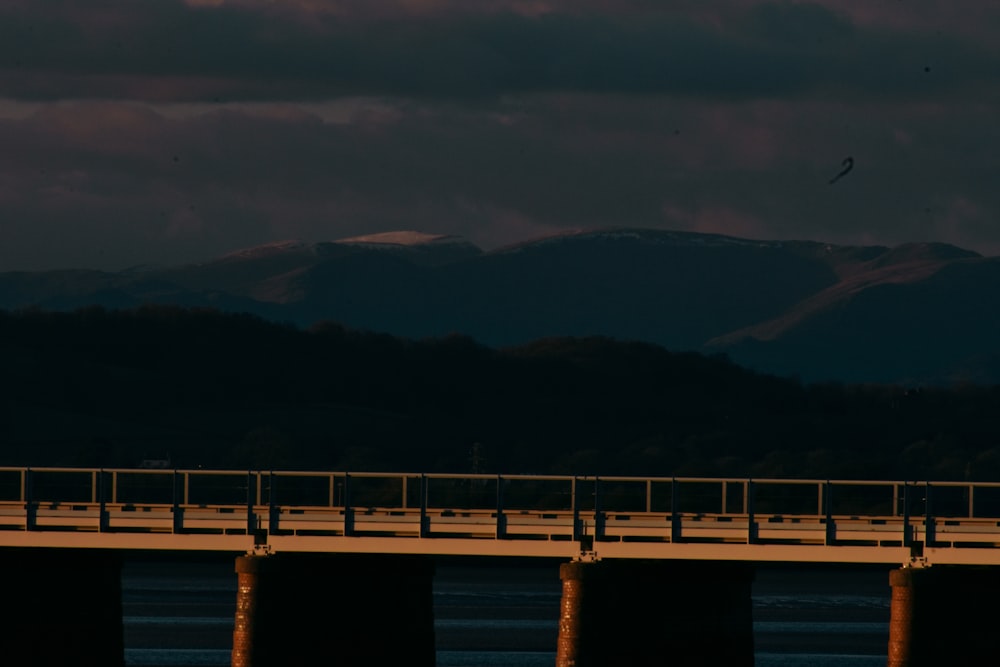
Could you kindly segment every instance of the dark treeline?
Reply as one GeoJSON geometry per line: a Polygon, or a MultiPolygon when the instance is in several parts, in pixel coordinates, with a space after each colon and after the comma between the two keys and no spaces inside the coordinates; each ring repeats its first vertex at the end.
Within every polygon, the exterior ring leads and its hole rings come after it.
{"type": "Polygon", "coordinates": [[[0,367],[3,373],[0,431],[0,465],[133,467],[145,459],[167,459],[178,468],[375,470],[394,471],[881,479],[1000,480],[1000,387],[921,388],[889,386],[812,385],[750,372],[725,359],[668,351],[655,345],[598,338],[552,338],[514,348],[491,349],[463,336],[414,341],[348,329],[326,321],[305,330],[246,315],[226,314],[212,310],[151,306],[130,310],[83,309],[70,313],[36,311],[0,312],[0,367]]]}

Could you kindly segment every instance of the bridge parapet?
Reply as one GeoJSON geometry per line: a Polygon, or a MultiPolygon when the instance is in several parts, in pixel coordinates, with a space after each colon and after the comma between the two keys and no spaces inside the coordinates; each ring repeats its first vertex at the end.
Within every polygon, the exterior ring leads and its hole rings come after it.
{"type": "Polygon", "coordinates": [[[578,557],[585,553],[607,558],[673,558],[847,562],[1000,564],[1000,483],[764,479],[494,475],[343,472],[49,468],[0,468],[0,545],[249,551],[255,547],[276,551],[401,553],[578,557]]]}

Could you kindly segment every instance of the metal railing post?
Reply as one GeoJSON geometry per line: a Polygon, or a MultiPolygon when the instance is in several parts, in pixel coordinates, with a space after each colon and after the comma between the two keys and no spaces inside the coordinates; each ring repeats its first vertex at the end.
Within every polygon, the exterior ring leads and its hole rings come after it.
{"type": "Polygon", "coordinates": [[[929,547],[933,545],[935,541],[935,520],[932,511],[932,486],[929,480],[926,484],[925,517],[925,544],[929,547]]]}
{"type": "Polygon", "coordinates": [[[822,505],[821,510],[825,515],[825,545],[831,545],[835,544],[836,538],[836,527],[833,520],[832,509],[832,495],[833,491],[831,483],[828,479],[821,487],[822,491],[822,505]]]}
{"type": "Polygon", "coordinates": [[[24,470],[24,475],[22,479],[22,496],[25,507],[25,528],[28,532],[36,529],[37,508],[34,499],[34,473],[30,467],[24,470]]]}
{"type": "Polygon", "coordinates": [[[602,499],[600,490],[601,484],[600,478],[595,476],[594,481],[594,542],[601,541],[605,538],[605,514],[602,507],[602,499]]]}
{"type": "Polygon", "coordinates": [[[682,536],[681,517],[679,507],[679,502],[678,483],[676,478],[671,478],[671,542],[681,542],[682,536]]]}
{"type": "Polygon", "coordinates": [[[420,475],[420,504],[419,527],[419,537],[429,537],[430,533],[429,521],[427,513],[428,489],[428,481],[425,473],[420,475]]]}
{"type": "Polygon", "coordinates": [[[350,474],[345,472],[344,479],[344,485],[343,489],[344,499],[344,536],[350,536],[354,534],[354,511],[352,506],[350,474]]]}
{"type": "Polygon", "coordinates": [[[254,535],[257,529],[257,524],[254,510],[255,498],[255,485],[253,472],[248,470],[246,480],[246,511],[247,509],[246,525],[247,535],[254,535]]]}
{"type": "Polygon", "coordinates": [[[582,537],[582,529],[578,499],[578,477],[574,476],[571,480],[570,497],[571,502],[573,542],[579,542],[582,537]]]}
{"type": "Polygon", "coordinates": [[[99,532],[107,532],[109,528],[109,518],[106,506],[105,473],[103,469],[96,472],[94,479],[96,483],[96,487],[95,491],[97,495],[99,504],[98,529],[99,532]]]}
{"type": "Polygon", "coordinates": [[[496,478],[496,539],[506,539],[506,518],[503,499],[503,490],[504,480],[502,476],[498,474],[496,478]]]}
{"type": "Polygon", "coordinates": [[[181,472],[174,470],[173,475],[172,503],[173,533],[183,533],[183,513],[182,502],[186,494],[186,481],[182,480],[181,472]]]}
{"type": "Polygon", "coordinates": [[[276,501],[276,491],[275,476],[273,470],[268,472],[268,529],[271,534],[276,534],[280,528],[279,524],[280,520],[280,511],[276,501]]]}
{"type": "MultiPolygon", "coordinates": [[[[910,523],[910,517],[911,487],[908,482],[904,482],[902,500],[903,510],[902,514],[903,520],[903,546],[911,547],[913,542],[913,528],[910,523]]],[[[894,484],[894,489],[897,488],[894,484]]]]}

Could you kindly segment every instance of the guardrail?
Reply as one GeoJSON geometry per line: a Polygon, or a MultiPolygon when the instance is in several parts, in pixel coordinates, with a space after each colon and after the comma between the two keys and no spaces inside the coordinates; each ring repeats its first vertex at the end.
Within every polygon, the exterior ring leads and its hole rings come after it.
{"type": "Polygon", "coordinates": [[[69,545],[209,549],[278,548],[288,550],[382,550],[434,553],[557,555],[595,553],[637,557],[698,557],[874,561],[927,558],[932,552],[937,562],[1000,562],[1000,483],[830,480],[421,474],[410,473],[52,468],[0,468],[0,545],[69,545]],[[718,545],[742,545],[741,550],[723,551],[718,545]]]}

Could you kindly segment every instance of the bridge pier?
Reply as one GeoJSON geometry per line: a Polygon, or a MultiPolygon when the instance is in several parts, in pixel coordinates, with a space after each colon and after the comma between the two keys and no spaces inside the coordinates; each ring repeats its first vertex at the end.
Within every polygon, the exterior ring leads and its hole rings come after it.
{"type": "Polygon", "coordinates": [[[346,667],[377,665],[406,665],[414,667],[435,667],[435,643],[433,619],[433,562],[424,557],[395,555],[284,553],[265,555],[244,555],[235,560],[238,586],[231,667],[278,667],[319,664],[318,659],[346,667]]]}
{"type": "Polygon", "coordinates": [[[560,567],[562,592],[556,667],[646,667],[659,666],[684,667],[711,664],[752,667],[754,663],[752,608],[753,566],[742,563],[666,560],[620,560],[563,563],[560,567]]]}
{"type": "Polygon", "coordinates": [[[55,665],[72,665],[82,667],[121,667],[125,666],[121,592],[121,560],[118,553],[95,549],[3,548],[0,552],[0,569],[4,574],[4,602],[0,606],[0,639],[5,663],[22,667],[51,667],[55,665]]]}
{"type": "Polygon", "coordinates": [[[948,664],[993,664],[997,657],[996,631],[999,615],[995,602],[1000,594],[1000,568],[988,566],[948,566],[937,565],[926,567],[904,567],[890,571],[891,598],[888,667],[937,667],[948,664]]]}

